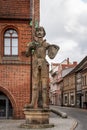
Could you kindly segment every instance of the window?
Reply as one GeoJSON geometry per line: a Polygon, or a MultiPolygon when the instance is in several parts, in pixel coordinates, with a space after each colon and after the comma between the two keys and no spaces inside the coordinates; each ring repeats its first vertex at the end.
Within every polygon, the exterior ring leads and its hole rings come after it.
{"type": "Polygon", "coordinates": [[[87,102],[87,90],[85,93],[85,102],[87,102]]]}
{"type": "Polygon", "coordinates": [[[17,32],[13,29],[11,29],[7,30],[4,34],[4,55],[7,56],[14,56],[18,55],[18,36],[17,32]]]}
{"type": "Polygon", "coordinates": [[[77,79],[81,78],[81,73],[79,73],[81,72],[77,73],[76,77],[77,79]]]}
{"type": "Polygon", "coordinates": [[[86,76],[85,74],[82,78],[82,84],[84,87],[87,83],[86,84],[87,80],[86,82],[86,76]]]}
{"type": "Polygon", "coordinates": [[[68,97],[66,96],[65,96],[65,103],[66,105],[68,101],[68,97]]]}
{"type": "Polygon", "coordinates": [[[71,105],[74,105],[74,95],[72,93],[70,97],[71,101],[70,99],[71,102],[71,105]]]}
{"type": "Polygon", "coordinates": [[[64,94],[64,105],[68,105],[68,94],[64,94]]]}

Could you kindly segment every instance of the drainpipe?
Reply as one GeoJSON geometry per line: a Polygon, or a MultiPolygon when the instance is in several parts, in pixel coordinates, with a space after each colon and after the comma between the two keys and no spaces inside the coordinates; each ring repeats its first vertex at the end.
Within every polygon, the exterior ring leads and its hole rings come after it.
{"type": "Polygon", "coordinates": [[[32,0],[32,42],[34,40],[34,36],[35,28],[35,11],[34,10],[35,6],[34,1],[36,0],[32,0]]]}
{"type": "Polygon", "coordinates": [[[32,21],[32,0],[30,0],[30,18],[32,21]]]}
{"type": "MultiPolygon", "coordinates": [[[[34,24],[35,19],[34,16],[35,18],[34,14],[35,16],[34,11],[34,0],[30,0],[30,17],[32,21],[32,41],[34,41],[34,30],[35,22],[34,24]]],[[[32,100],[32,62],[33,58],[32,57],[32,53],[30,59],[31,65],[30,78],[30,103],[32,100]]]]}

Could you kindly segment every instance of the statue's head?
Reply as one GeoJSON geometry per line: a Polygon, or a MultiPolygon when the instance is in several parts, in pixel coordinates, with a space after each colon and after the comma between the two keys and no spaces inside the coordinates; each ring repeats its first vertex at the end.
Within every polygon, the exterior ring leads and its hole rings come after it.
{"type": "Polygon", "coordinates": [[[46,34],[44,28],[43,27],[39,27],[37,28],[36,28],[35,32],[35,36],[39,38],[43,38],[46,34]]]}

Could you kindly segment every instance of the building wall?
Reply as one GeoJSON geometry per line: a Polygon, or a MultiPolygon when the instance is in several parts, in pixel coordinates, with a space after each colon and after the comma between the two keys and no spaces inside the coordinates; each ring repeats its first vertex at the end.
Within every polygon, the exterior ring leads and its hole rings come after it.
{"type": "MultiPolygon", "coordinates": [[[[12,21],[7,20],[4,20],[0,21],[0,37],[1,35],[0,40],[0,47],[1,45],[0,49],[0,53],[3,61],[5,59],[6,61],[6,58],[4,58],[4,53],[3,55],[4,47],[3,49],[4,44],[3,46],[4,40],[3,36],[4,34],[4,33],[6,30],[11,28],[16,30],[18,34],[18,60],[21,61],[28,61],[28,57],[27,59],[23,54],[23,51],[24,53],[27,47],[27,43],[30,42],[32,37],[31,34],[32,33],[31,28],[29,25],[29,22],[27,21],[18,21],[10,20],[12,21]]],[[[10,58],[8,59],[12,61],[12,59],[10,58]]],[[[15,60],[14,58],[13,60],[15,60]]]]}
{"type": "Polygon", "coordinates": [[[63,105],[66,106],[75,106],[75,74],[70,74],[72,75],[65,76],[63,79],[63,105]]]}
{"type": "MultiPolygon", "coordinates": [[[[30,57],[26,57],[25,55],[25,51],[27,47],[27,43],[31,42],[32,40],[32,28],[29,23],[30,23],[30,15],[31,11],[30,6],[30,1],[26,0],[11,0],[5,1],[1,0],[0,3],[0,43],[0,93],[1,93],[5,94],[8,99],[9,99],[12,105],[13,111],[13,118],[24,118],[23,109],[25,104],[30,103],[30,85],[31,79],[30,81],[31,76],[30,71],[31,64],[30,57]],[[4,56],[4,34],[7,29],[15,29],[18,34],[18,56],[4,56]]],[[[39,0],[35,0],[35,20],[37,20],[39,21],[40,14],[39,9],[39,0]]]]}
{"type": "Polygon", "coordinates": [[[73,71],[64,77],[63,81],[64,81],[63,96],[63,105],[69,106],[73,106],[70,104],[72,103],[72,99],[74,99],[75,103],[73,105],[80,108],[87,108],[87,55],[76,67],[73,71]]]}
{"type": "Polygon", "coordinates": [[[13,110],[13,117],[16,118],[23,118],[24,116],[23,112],[23,108],[25,104],[30,102],[30,74],[29,76],[30,70],[30,66],[28,65],[18,65],[14,64],[16,65],[8,64],[9,65],[5,64],[3,65],[2,63],[0,66],[0,91],[4,93],[10,100],[12,104],[13,110]]]}
{"type": "Polygon", "coordinates": [[[20,0],[22,1],[18,0],[14,1],[15,0],[9,0],[5,1],[1,0],[0,3],[1,3],[0,6],[0,16],[4,18],[5,17],[13,18],[16,17],[17,18],[18,17],[22,18],[25,17],[25,13],[28,18],[29,16],[28,17],[29,12],[29,3],[30,5],[29,0],[24,1],[26,0],[20,0]]]}
{"type": "MultiPolygon", "coordinates": [[[[21,19],[26,18],[24,19],[29,19],[31,16],[32,6],[31,8],[32,4],[32,0],[0,0],[0,18],[6,18],[13,19],[13,18],[17,19],[21,19]]],[[[35,14],[35,19],[38,20],[39,20],[40,14],[39,10],[40,8],[40,3],[39,5],[40,1],[41,0],[34,0],[35,4],[34,2],[35,14]]]]}
{"type": "MultiPolygon", "coordinates": [[[[1,33],[0,42],[0,47],[1,45],[0,51],[1,55],[0,72],[0,91],[3,91],[6,95],[9,99],[9,97],[7,93],[10,93],[13,98],[15,105],[13,104],[13,117],[16,118],[22,118],[24,117],[23,110],[24,104],[29,103],[30,101],[30,58],[27,58],[23,53],[25,52],[27,43],[31,41],[31,26],[30,28],[28,22],[24,21],[25,22],[13,21],[0,21],[0,35],[1,33]],[[7,57],[3,55],[3,49],[4,51],[3,44],[3,36],[6,29],[10,29],[11,28],[15,29],[18,33],[18,56],[14,57],[7,57]],[[3,87],[3,90],[2,89],[3,87]]],[[[12,104],[14,102],[11,100],[12,104]]]]}
{"type": "MultiPolygon", "coordinates": [[[[66,59],[62,61],[64,62],[58,63],[52,63],[51,66],[52,70],[50,71],[51,77],[51,95],[54,95],[52,96],[54,97],[51,96],[51,98],[53,102],[52,104],[59,105],[63,105],[63,94],[62,89],[63,83],[61,86],[61,81],[65,75],[71,71],[77,64],[78,63],[74,61],[72,64],[69,60],[69,58],[66,59]],[[56,85],[56,90],[55,88],[56,85]],[[55,90],[55,94],[54,92],[55,90]]],[[[72,85],[71,84],[71,80],[70,82],[71,87],[72,85]]],[[[69,82],[64,83],[66,84],[69,82]]],[[[68,79],[70,80],[72,79],[68,79]]]]}
{"type": "Polygon", "coordinates": [[[87,108],[87,69],[85,69],[82,73],[82,106],[83,108],[87,108]]]}
{"type": "Polygon", "coordinates": [[[40,21],[40,0],[35,0],[35,19],[36,21],[40,21]]]}
{"type": "Polygon", "coordinates": [[[78,65],[76,68],[76,107],[83,108],[87,108],[87,99],[86,101],[87,97],[87,55],[78,65]]]}

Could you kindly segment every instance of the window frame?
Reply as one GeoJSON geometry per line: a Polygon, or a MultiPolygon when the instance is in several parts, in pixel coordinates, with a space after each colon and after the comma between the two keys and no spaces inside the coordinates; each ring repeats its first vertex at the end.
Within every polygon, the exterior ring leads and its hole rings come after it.
{"type": "Polygon", "coordinates": [[[6,57],[17,57],[19,52],[18,47],[19,49],[19,39],[17,30],[16,30],[13,28],[9,28],[5,30],[3,36],[3,56],[6,57]],[[7,46],[8,47],[10,48],[9,54],[5,54],[5,50],[6,46],[5,43],[5,39],[9,39],[10,40],[9,44],[11,45],[7,46]],[[12,44],[13,42],[12,41],[13,39],[17,39],[17,46],[13,46],[12,44]],[[16,47],[17,50],[16,54],[11,54],[13,53],[12,48],[14,51],[13,47],[14,49],[16,47]],[[12,32],[14,33],[7,33],[8,34],[10,34],[10,36],[6,36],[5,37],[6,33],[6,32],[11,32],[9,31],[14,31],[12,32]],[[16,34],[17,36],[13,36],[11,35],[15,34],[14,32],[16,32],[16,34]]]}

